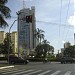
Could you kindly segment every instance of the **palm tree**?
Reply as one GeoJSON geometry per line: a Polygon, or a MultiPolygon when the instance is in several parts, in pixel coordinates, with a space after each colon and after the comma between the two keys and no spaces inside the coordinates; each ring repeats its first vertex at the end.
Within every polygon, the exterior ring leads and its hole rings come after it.
{"type": "Polygon", "coordinates": [[[50,42],[46,40],[43,40],[42,43],[45,44],[50,44],[50,42]]]}
{"type": "Polygon", "coordinates": [[[44,41],[44,33],[43,35],[44,31],[38,28],[35,30],[35,34],[34,35],[39,42],[41,43],[42,38],[44,41]]]}
{"type": "Polygon", "coordinates": [[[43,44],[47,45],[48,53],[49,51],[52,55],[54,52],[54,47],[50,45],[49,46],[50,42],[46,40],[43,40],[42,43],[43,44]]]}
{"type": "Polygon", "coordinates": [[[11,10],[5,5],[8,1],[9,0],[0,0],[0,28],[3,28],[9,25],[7,24],[8,23],[4,20],[11,17],[10,14],[11,10]]]}
{"type": "Polygon", "coordinates": [[[51,46],[50,47],[51,54],[55,53],[54,52],[54,48],[55,47],[51,46]]]}

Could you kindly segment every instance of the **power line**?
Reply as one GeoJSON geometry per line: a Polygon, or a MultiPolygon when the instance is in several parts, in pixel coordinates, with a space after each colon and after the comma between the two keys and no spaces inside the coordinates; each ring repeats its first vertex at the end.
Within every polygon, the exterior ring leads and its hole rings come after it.
{"type": "MultiPolygon", "coordinates": [[[[62,0],[60,2],[60,19],[59,30],[59,38],[58,42],[60,45],[60,36],[61,24],[61,18],[62,6],[62,0]]],[[[59,45],[58,46],[59,48],[59,45]]]]}
{"type": "MultiPolygon", "coordinates": [[[[43,23],[47,25],[47,24],[50,25],[55,25],[55,26],[60,24],[60,23],[49,22],[37,20],[34,20],[38,23],[43,23]]],[[[63,27],[64,26],[68,27],[72,27],[72,25],[68,24],[61,24],[63,27]]],[[[11,16],[11,18],[17,19],[17,17],[11,16]]]]}
{"type": "MultiPolygon", "coordinates": [[[[68,15],[70,4],[70,0],[69,0],[68,5],[66,17],[65,23],[66,25],[68,15]]],[[[69,28],[68,30],[64,39],[66,39],[69,32],[69,28]]],[[[65,26],[64,28],[64,30],[63,35],[65,31],[65,26]]]]}
{"type": "MultiPolygon", "coordinates": [[[[69,28],[68,30],[65,37],[66,37],[66,39],[69,32],[69,28]]],[[[73,19],[73,18],[72,16],[71,23],[73,19]]],[[[74,27],[74,26],[73,25],[73,27],[74,27]]]]}
{"type": "MultiPolygon", "coordinates": [[[[59,25],[60,25],[60,23],[56,23],[43,21],[37,21],[36,19],[36,22],[41,23],[52,25],[56,25],[54,26],[59,25]]],[[[73,26],[69,24],[61,24],[62,26],[71,27],[73,26]]]]}

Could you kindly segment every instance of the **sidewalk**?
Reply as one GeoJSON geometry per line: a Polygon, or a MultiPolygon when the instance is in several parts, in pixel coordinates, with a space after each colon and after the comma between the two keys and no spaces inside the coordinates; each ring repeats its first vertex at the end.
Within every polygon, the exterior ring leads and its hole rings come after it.
{"type": "Polygon", "coordinates": [[[7,65],[5,66],[9,65],[7,61],[0,61],[0,67],[4,66],[7,65]]]}

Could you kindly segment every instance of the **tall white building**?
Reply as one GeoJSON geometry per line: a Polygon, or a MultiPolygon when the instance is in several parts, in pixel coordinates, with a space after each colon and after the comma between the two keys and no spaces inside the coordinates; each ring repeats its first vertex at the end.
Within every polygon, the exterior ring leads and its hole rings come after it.
{"type": "Polygon", "coordinates": [[[18,14],[18,45],[19,55],[20,53],[21,48],[23,50],[24,50],[25,53],[30,54],[28,53],[36,47],[36,40],[34,34],[34,30],[36,29],[35,18],[35,7],[31,7],[31,9],[29,8],[25,8],[19,11],[18,14]],[[26,21],[26,16],[30,16],[28,15],[32,15],[32,23],[29,22],[28,24],[26,21]]]}

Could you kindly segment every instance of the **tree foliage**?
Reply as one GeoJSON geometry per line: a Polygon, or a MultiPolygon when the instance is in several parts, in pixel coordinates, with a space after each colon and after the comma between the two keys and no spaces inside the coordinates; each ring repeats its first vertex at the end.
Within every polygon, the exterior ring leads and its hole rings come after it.
{"type": "Polygon", "coordinates": [[[1,44],[0,45],[0,50],[1,54],[8,54],[8,49],[10,54],[11,53],[13,52],[12,46],[12,43],[10,39],[10,43],[9,42],[9,34],[7,32],[6,38],[5,38],[3,43],[1,44]],[[10,44],[10,51],[9,48],[9,44],[10,44]]]}
{"type": "Polygon", "coordinates": [[[0,0],[0,27],[2,28],[8,26],[8,25],[5,19],[12,17],[10,15],[11,10],[6,6],[6,2],[7,4],[8,0],[0,0]]]}
{"type": "Polygon", "coordinates": [[[70,46],[64,50],[64,56],[75,57],[75,44],[74,46],[70,46]]]}
{"type": "Polygon", "coordinates": [[[1,43],[0,46],[0,54],[2,54],[4,46],[3,47],[3,43],[1,43]]]}
{"type": "Polygon", "coordinates": [[[43,35],[44,31],[38,28],[33,32],[35,32],[34,36],[35,36],[37,40],[41,43],[42,38],[44,41],[44,33],[43,35]]]}
{"type": "Polygon", "coordinates": [[[50,44],[40,44],[36,47],[35,52],[36,50],[36,57],[42,57],[46,57],[47,53],[51,53],[54,52],[54,47],[49,45],[50,44]],[[44,56],[42,56],[42,55],[43,55],[44,56]]]}

